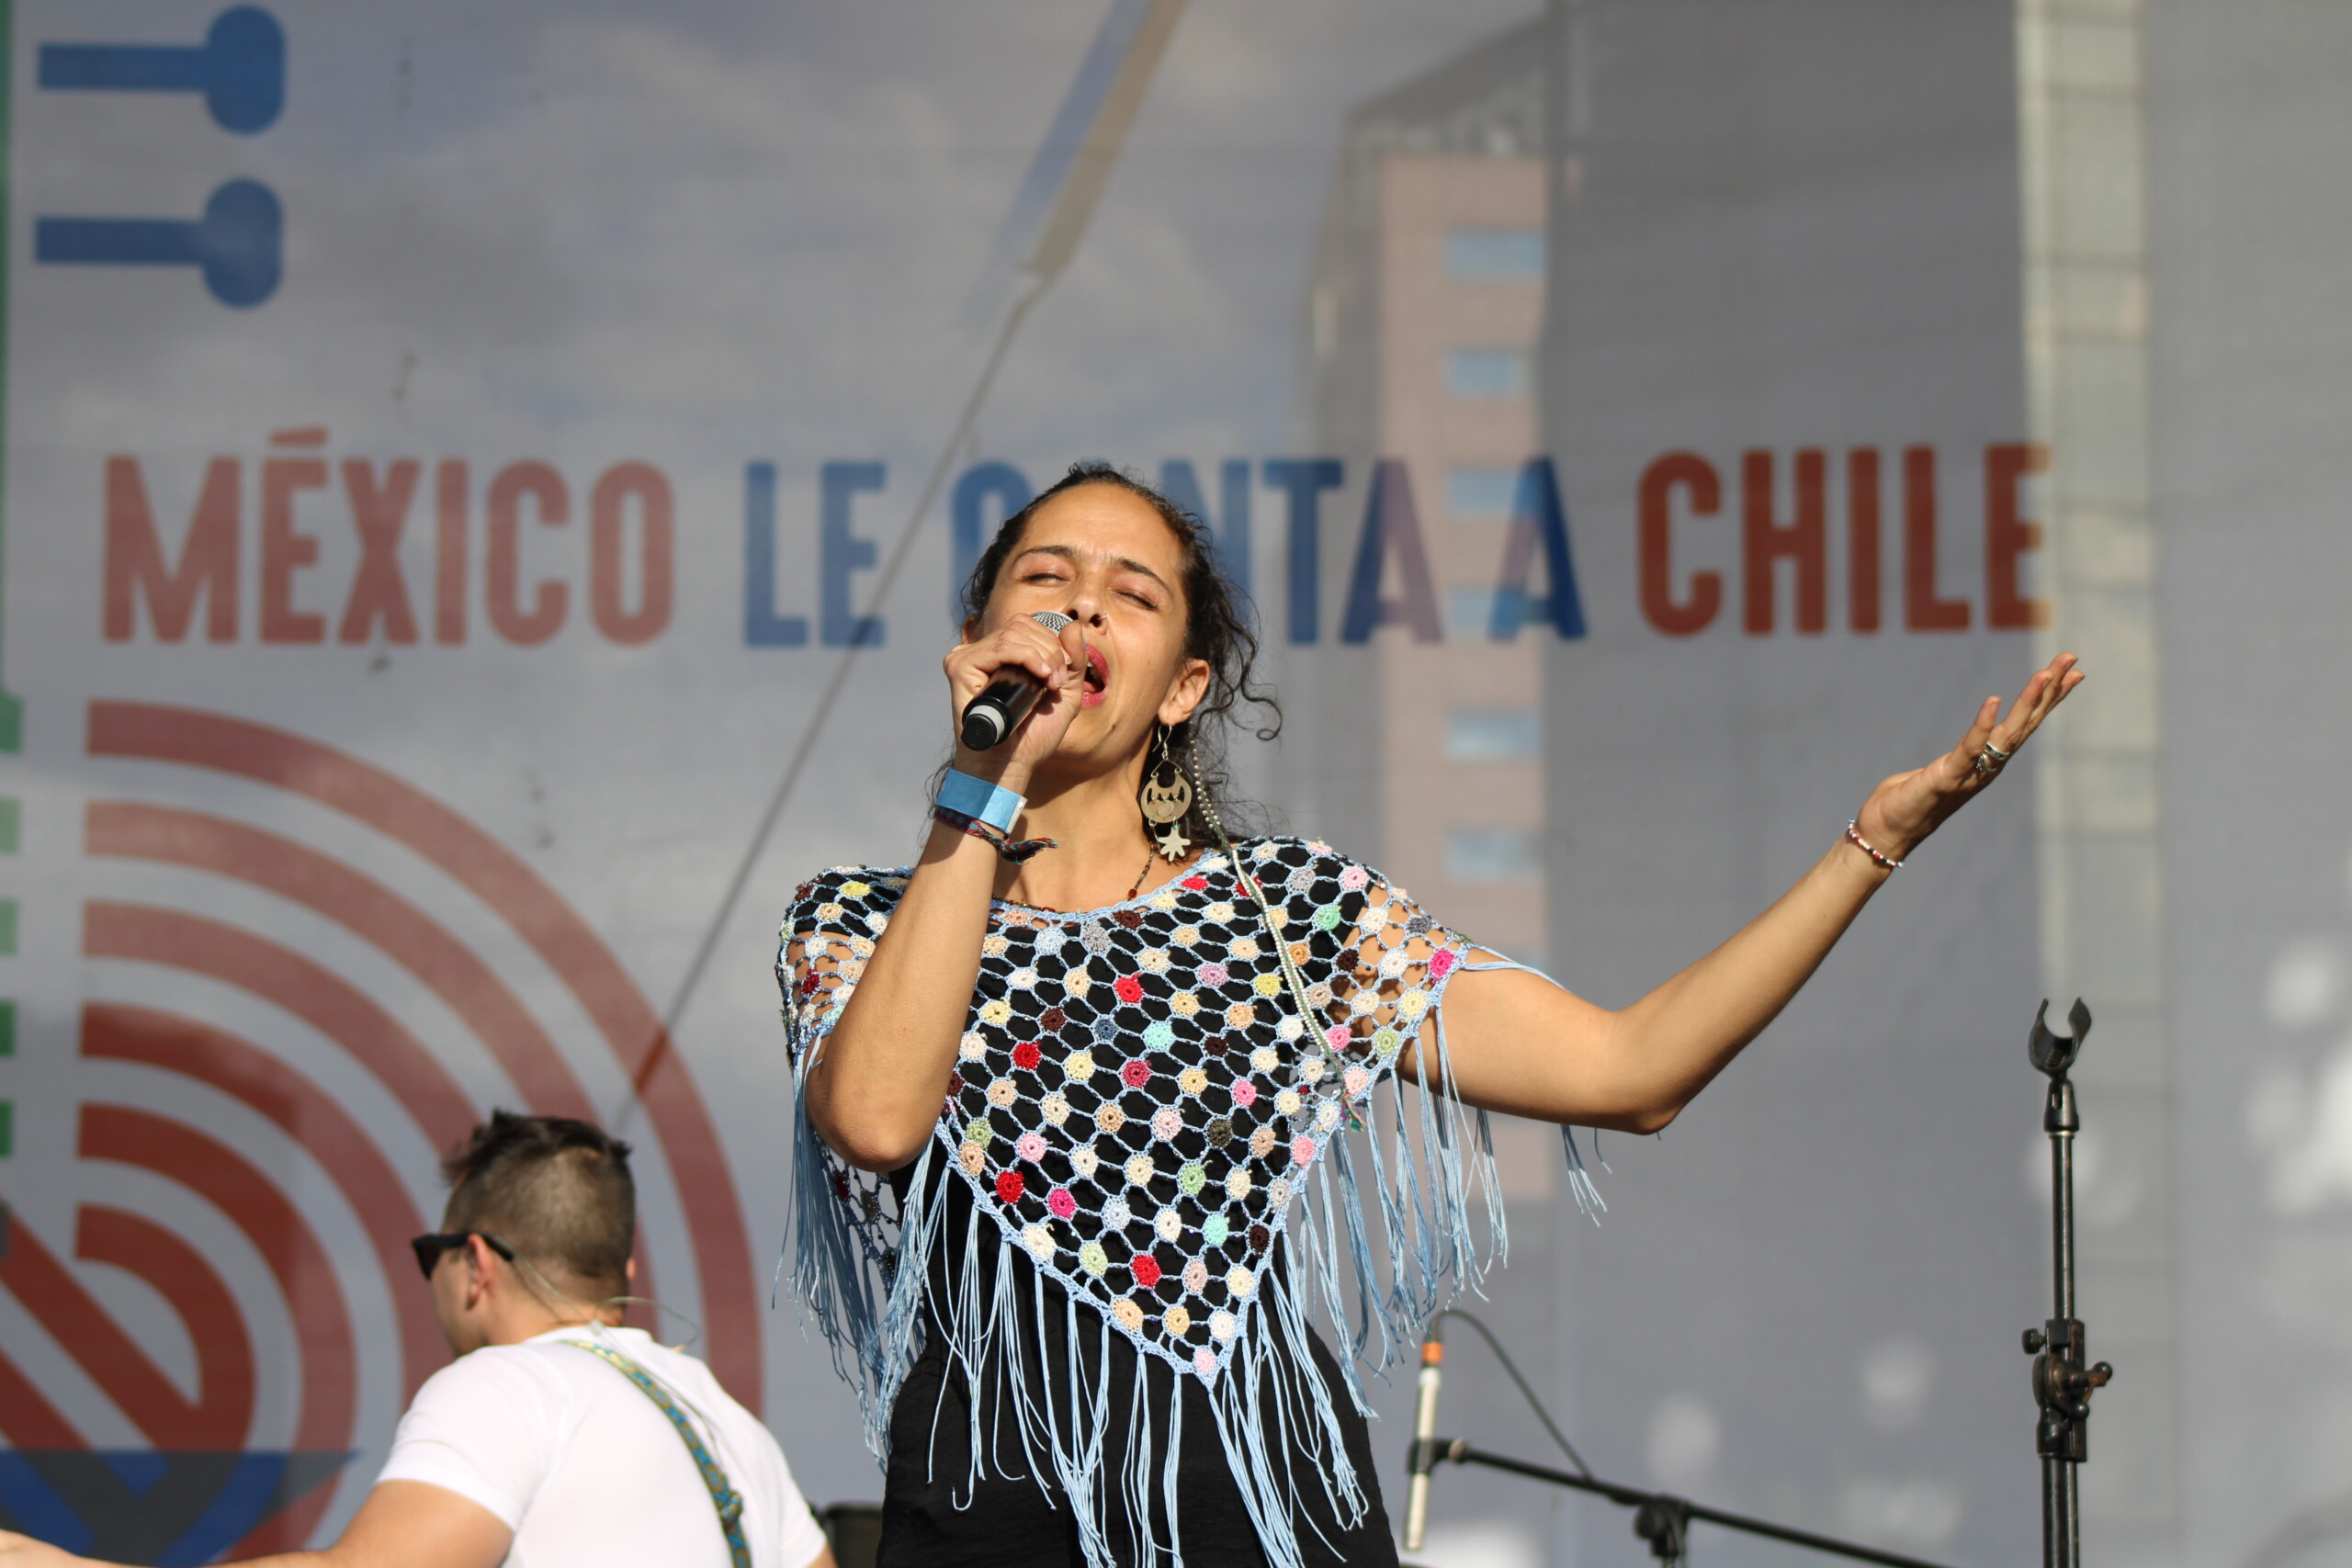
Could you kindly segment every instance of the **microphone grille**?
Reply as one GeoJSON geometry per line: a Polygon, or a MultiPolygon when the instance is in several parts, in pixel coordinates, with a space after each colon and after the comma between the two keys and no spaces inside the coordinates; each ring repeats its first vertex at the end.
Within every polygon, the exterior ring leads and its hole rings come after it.
{"type": "Polygon", "coordinates": [[[1033,612],[1033,618],[1051,632],[1057,635],[1072,622],[1072,618],[1054,612],[1033,612]]]}

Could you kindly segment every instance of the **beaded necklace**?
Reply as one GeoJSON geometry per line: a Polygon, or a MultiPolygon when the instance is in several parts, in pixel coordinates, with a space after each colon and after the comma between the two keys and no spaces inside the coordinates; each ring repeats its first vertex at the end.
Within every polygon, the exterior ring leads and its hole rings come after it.
{"type": "MultiPolygon", "coordinates": [[[[1130,887],[1118,902],[1130,902],[1137,897],[1145,880],[1150,874],[1154,861],[1159,858],[1157,852],[1148,852],[1146,860],[1130,887]]],[[[1059,916],[1074,912],[1052,909],[1046,907],[1008,899],[1000,901],[1010,907],[1042,914],[1059,916]]]]}

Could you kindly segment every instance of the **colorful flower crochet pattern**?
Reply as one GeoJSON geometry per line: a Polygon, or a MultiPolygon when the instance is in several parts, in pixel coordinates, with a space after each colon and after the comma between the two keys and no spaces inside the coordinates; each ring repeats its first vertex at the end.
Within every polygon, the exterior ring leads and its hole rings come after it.
{"type": "MultiPolygon", "coordinates": [[[[1320,844],[1277,837],[1245,843],[1207,856],[1178,882],[1112,908],[1065,916],[997,904],[983,940],[979,976],[933,1142],[899,1205],[889,1183],[842,1163],[800,1118],[794,1285],[835,1345],[837,1364],[856,1363],[872,1445],[880,1452],[891,1403],[911,1357],[941,1179],[964,1180],[1000,1236],[1138,1347],[1209,1384],[1236,1474],[1266,1469],[1255,1450],[1267,1359],[1280,1359],[1329,1424],[1329,1400],[1303,1347],[1306,1308],[1341,1325],[1343,1269],[1376,1325],[1373,1343],[1342,1334],[1375,1362],[1414,1340],[1428,1313],[1481,1272],[1502,1230],[1485,1119],[1447,1094],[1398,1094],[1393,1080],[1402,1049],[1418,1039],[1422,1081],[1450,1082],[1441,1028],[1423,1029],[1470,948],[1371,871],[1320,844]],[[1483,1195],[1485,1246],[1473,1240],[1472,1190],[1483,1195]]],[[[800,888],[782,928],[777,971],[795,1073],[803,1078],[852,996],[908,878],[908,872],[838,867],[800,888]]],[[[1252,1510],[1277,1564],[1295,1557],[1279,1483],[1262,1481],[1252,1510]]],[[[954,1322],[973,1366],[1005,1351],[983,1322],[954,1322]]],[[[1087,1434],[1070,1433],[1053,1461],[1067,1481],[1083,1478],[1087,1434]]],[[[1342,1456],[1327,1482],[1343,1506],[1362,1494],[1342,1456]]],[[[1350,1394],[1363,1404],[1352,1364],[1343,1360],[1350,1394]]]]}

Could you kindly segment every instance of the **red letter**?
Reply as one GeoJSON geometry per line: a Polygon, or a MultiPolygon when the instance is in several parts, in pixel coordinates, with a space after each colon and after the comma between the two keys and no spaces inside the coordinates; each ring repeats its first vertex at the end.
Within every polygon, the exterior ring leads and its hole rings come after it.
{"type": "Polygon", "coordinates": [[[624,462],[605,471],[592,492],[592,614],[596,626],[610,640],[628,647],[646,643],[665,629],[672,612],[673,496],[665,477],[657,468],[639,462],[624,462]],[[633,615],[624,609],[622,553],[625,500],[633,494],[639,499],[643,522],[639,553],[642,604],[633,615]]]}
{"type": "Polygon", "coordinates": [[[346,459],[342,468],[361,552],[337,635],[343,643],[365,642],[372,621],[382,618],[388,643],[406,645],[417,641],[416,626],[399,559],[399,544],[421,468],[414,459],[401,459],[390,466],[383,487],[379,489],[369,464],[360,459],[346,459]]]}
{"type": "Polygon", "coordinates": [[[468,554],[468,468],[463,460],[448,459],[439,463],[436,473],[436,502],[435,604],[435,642],[447,645],[461,645],[465,639],[468,554]]]}
{"type": "Polygon", "coordinates": [[[528,647],[548,641],[560,627],[567,610],[567,586],[560,581],[543,580],[538,583],[532,610],[525,612],[518,598],[520,502],[526,494],[536,498],[541,525],[557,526],[568,523],[568,493],[560,474],[543,463],[528,461],[510,465],[492,479],[488,496],[489,561],[488,566],[488,615],[494,628],[510,642],[528,647]]]}
{"type": "Polygon", "coordinates": [[[2047,448],[2036,444],[1998,444],[1987,446],[1985,457],[1985,592],[1988,626],[1998,629],[2018,629],[2046,625],[2050,615],[2046,599],[2021,596],[2018,591],[2018,557],[2024,552],[2040,548],[2043,536],[2040,524],[2020,517],[2019,482],[2025,475],[2042,472],[2047,467],[2047,448]]]}
{"type": "Polygon", "coordinates": [[[1774,464],[1770,451],[1754,450],[1743,455],[1744,623],[1749,636],[1769,634],[1774,629],[1774,562],[1783,557],[1794,558],[1797,570],[1797,630],[1807,635],[1824,631],[1826,619],[1825,456],[1819,449],[1800,449],[1795,455],[1796,519],[1786,526],[1774,524],[1774,464]]]}
{"type": "Polygon", "coordinates": [[[1670,496],[1678,486],[1690,491],[1690,510],[1693,515],[1712,516],[1721,505],[1721,482],[1712,465],[1694,454],[1680,451],[1660,457],[1645,468],[1639,484],[1640,596],[1644,614],[1657,630],[1669,636],[1689,637],[1706,627],[1719,612],[1722,597],[1722,579],[1715,571],[1699,571],[1691,574],[1690,601],[1678,604],[1672,592],[1670,496]]]}
{"type": "Polygon", "coordinates": [[[175,642],[185,639],[198,593],[207,594],[207,639],[217,643],[234,640],[238,617],[240,468],[235,458],[217,457],[209,465],[175,569],[166,569],[138,459],[116,455],[106,461],[104,628],[107,640],[127,641],[134,635],[136,598],[144,593],[158,641],[175,642]]]}
{"type": "Polygon", "coordinates": [[[1872,634],[1880,628],[1882,609],[1880,479],[1878,450],[1874,447],[1849,449],[1848,480],[1849,621],[1853,632],[1872,634]]]}
{"type": "Polygon", "coordinates": [[[1913,446],[1904,452],[1904,472],[1905,526],[1905,623],[1908,629],[1917,631],[1965,630],[1971,623],[1971,607],[1966,600],[1947,600],[1938,597],[1938,557],[1935,455],[1932,446],[1913,446]]]}
{"type": "Polygon", "coordinates": [[[325,637],[324,615],[296,611],[292,603],[296,570],[315,563],[319,551],[317,537],[296,531],[294,498],[298,491],[325,487],[329,474],[324,461],[314,458],[271,458],[264,461],[261,530],[261,580],[260,637],[264,643],[318,643],[325,637]]]}

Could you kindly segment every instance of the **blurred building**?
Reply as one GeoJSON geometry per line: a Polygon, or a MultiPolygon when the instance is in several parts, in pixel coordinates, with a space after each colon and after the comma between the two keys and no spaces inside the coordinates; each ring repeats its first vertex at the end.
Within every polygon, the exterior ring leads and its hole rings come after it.
{"type": "MultiPolygon", "coordinates": [[[[1355,506],[1380,505],[1390,524],[1382,590],[1408,609],[1321,679],[1319,727],[1335,763],[1309,786],[1329,831],[1368,851],[1391,876],[1483,942],[1534,958],[1547,948],[1543,625],[1494,639],[1495,596],[1522,466],[1541,449],[1536,398],[1546,257],[1540,20],[1508,31],[1360,106],[1352,114],[1317,243],[1307,305],[1307,422],[1314,448],[1343,458],[1355,506]],[[1408,540],[1417,536],[1429,579],[1419,625],[1410,614],[1419,590],[1408,540]]],[[[1346,602],[1361,511],[1326,536],[1351,543],[1323,560],[1326,605],[1346,602]]]]}
{"type": "MultiPolygon", "coordinates": [[[[1302,441],[1343,462],[1347,483],[1330,501],[1319,580],[1325,652],[1318,667],[1284,675],[1314,771],[1293,784],[1322,832],[1363,852],[1426,906],[1480,942],[1543,965],[1553,936],[1548,886],[1545,649],[1555,639],[1535,603],[1498,639],[1497,600],[1524,468],[1543,451],[1539,409],[1547,266],[1543,20],[1506,30],[1353,108],[1317,243],[1305,310],[1302,441]],[[1363,541],[1375,513],[1386,520],[1379,587],[1385,615],[1361,646],[1349,646],[1344,609],[1358,593],[1363,541]]],[[[1557,1288],[1560,1145],[1551,1127],[1499,1117],[1491,1126],[1511,1222],[1509,1273],[1476,1308],[1558,1409],[1575,1404],[1565,1380],[1568,1297],[1557,1288]]],[[[1507,1476],[1449,1474],[1433,1513],[1426,1561],[1500,1563],[1575,1562],[1574,1508],[1546,1490],[1507,1476]]],[[[1456,1418],[1504,1452],[1542,1453],[1547,1440],[1497,1365],[1483,1353],[1447,1369],[1456,1418]]],[[[1538,563],[1529,589],[1548,595],[1552,585],[1538,563]]]]}

